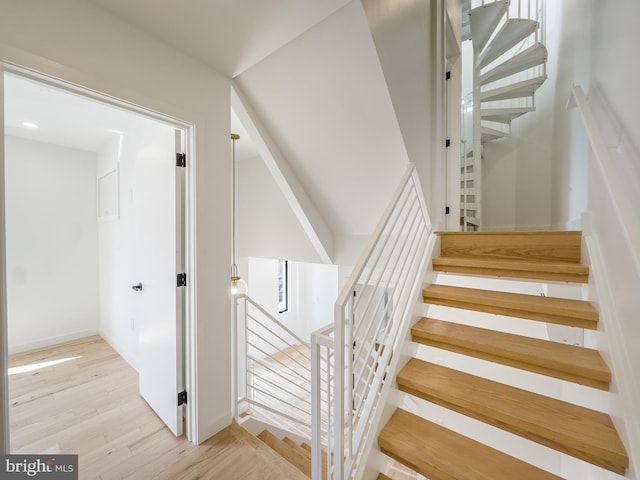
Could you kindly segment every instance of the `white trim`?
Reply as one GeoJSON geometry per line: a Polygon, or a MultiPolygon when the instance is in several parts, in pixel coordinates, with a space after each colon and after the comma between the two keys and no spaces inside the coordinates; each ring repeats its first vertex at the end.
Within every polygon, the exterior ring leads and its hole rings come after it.
{"type": "Polygon", "coordinates": [[[188,401],[186,407],[186,438],[193,443],[199,443],[199,439],[209,437],[201,437],[198,428],[197,364],[197,320],[196,297],[197,273],[196,250],[196,160],[196,136],[195,127],[191,125],[184,129],[184,153],[186,154],[185,191],[184,218],[185,238],[183,246],[184,267],[187,274],[187,283],[184,301],[184,319],[185,331],[183,332],[185,348],[183,352],[184,370],[185,370],[184,387],[188,394],[188,401]]]}
{"type": "MultiPolygon", "coordinates": [[[[613,364],[614,379],[624,412],[623,420],[612,415],[612,419],[629,454],[631,464],[630,469],[640,473],[639,457],[633,452],[640,452],[640,438],[637,434],[640,430],[640,412],[637,407],[637,400],[640,396],[640,378],[637,374],[637,366],[633,365],[626,348],[610,348],[604,359],[613,364]]],[[[598,239],[594,232],[584,236],[587,249],[588,261],[595,287],[600,317],[606,336],[610,338],[608,345],[624,346],[628,343],[617,319],[616,303],[610,285],[612,285],[598,239]]]]}
{"type": "MultiPolygon", "coordinates": [[[[187,439],[195,443],[200,438],[197,425],[198,399],[196,391],[196,358],[196,324],[195,293],[196,289],[195,224],[195,126],[176,118],[91,89],[61,78],[58,78],[0,59],[0,73],[2,77],[0,95],[0,107],[4,98],[4,74],[8,73],[24,77],[40,83],[60,89],[85,98],[125,110],[166,124],[183,131],[185,136],[185,148],[187,155],[187,173],[185,181],[186,196],[185,215],[185,253],[186,263],[189,267],[186,297],[185,326],[185,350],[183,354],[186,371],[185,387],[189,394],[189,400],[186,406],[187,439]]],[[[4,445],[7,450],[9,437],[7,371],[6,365],[8,348],[6,340],[6,294],[4,257],[6,252],[4,232],[4,135],[1,135],[0,148],[0,215],[0,249],[2,286],[0,304],[0,332],[3,336],[0,340],[0,365],[3,377],[0,383],[0,399],[2,418],[0,422],[0,440],[4,437],[5,441],[0,441],[0,451],[4,445]]],[[[4,110],[0,109],[0,129],[3,133],[4,110]]],[[[219,430],[227,425],[221,425],[219,430]]],[[[130,359],[124,358],[130,363],[130,359]]]]}
{"type": "MultiPolygon", "coordinates": [[[[6,278],[5,243],[5,224],[4,205],[5,201],[4,184],[4,133],[0,137],[0,296],[2,300],[0,300],[0,454],[8,454],[10,450],[9,437],[9,412],[8,389],[8,365],[7,356],[8,346],[7,333],[6,278]]],[[[0,62],[0,132],[4,132],[4,67],[0,62]]]]}
{"type": "Polygon", "coordinates": [[[40,339],[17,345],[11,346],[7,350],[9,355],[50,346],[83,338],[95,335],[100,335],[99,329],[87,329],[73,332],[62,335],[58,335],[40,339]]]}

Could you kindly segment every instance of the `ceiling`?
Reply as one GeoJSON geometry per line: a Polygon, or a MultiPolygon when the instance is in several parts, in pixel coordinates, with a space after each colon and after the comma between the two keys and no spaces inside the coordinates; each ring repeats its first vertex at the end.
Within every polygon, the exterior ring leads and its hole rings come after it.
{"type": "MultiPolygon", "coordinates": [[[[11,74],[5,74],[5,134],[12,136],[74,149],[98,152],[119,132],[125,132],[132,129],[140,120],[140,115],[53,87],[11,74]],[[23,126],[24,121],[35,124],[38,128],[23,126]]],[[[231,111],[231,131],[239,134],[241,138],[236,144],[236,159],[240,160],[259,156],[257,150],[236,115],[231,111]]]]}
{"type": "Polygon", "coordinates": [[[83,97],[21,77],[5,73],[5,134],[13,136],[75,149],[100,152],[104,146],[120,132],[126,132],[141,120],[139,115],[83,97]],[[24,127],[23,122],[34,123],[38,128],[24,127]]]}
{"type": "MultiPolygon", "coordinates": [[[[362,4],[356,0],[219,0],[86,0],[218,70],[236,78],[236,84],[243,92],[303,187],[335,235],[366,235],[372,231],[408,161],[406,151],[362,4]]],[[[129,123],[140,116],[60,90],[8,75],[6,82],[6,134],[97,152],[119,131],[127,131],[129,123]],[[21,125],[26,120],[40,125],[38,130],[28,130],[21,125]]],[[[230,111],[231,131],[242,136],[236,144],[236,159],[255,157],[259,154],[234,113],[230,111]]]]}
{"type": "Polygon", "coordinates": [[[353,0],[157,0],[88,0],[98,6],[136,27],[167,43],[230,77],[236,76],[323,20],[353,0]]]}

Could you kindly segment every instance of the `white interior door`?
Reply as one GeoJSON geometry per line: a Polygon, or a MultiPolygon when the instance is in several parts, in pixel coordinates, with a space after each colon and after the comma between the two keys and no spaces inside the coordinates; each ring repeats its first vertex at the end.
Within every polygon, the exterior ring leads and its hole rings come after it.
{"type": "Polygon", "coordinates": [[[182,261],[182,209],[180,181],[183,175],[177,175],[176,158],[176,132],[174,128],[159,123],[141,130],[134,166],[132,196],[135,215],[134,259],[132,263],[134,319],[138,333],[139,383],[141,395],[175,435],[182,435],[182,407],[178,407],[177,396],[183,389],[182,360],[182,320],[184,288],[177,288],[177,277],[182,261]]]}

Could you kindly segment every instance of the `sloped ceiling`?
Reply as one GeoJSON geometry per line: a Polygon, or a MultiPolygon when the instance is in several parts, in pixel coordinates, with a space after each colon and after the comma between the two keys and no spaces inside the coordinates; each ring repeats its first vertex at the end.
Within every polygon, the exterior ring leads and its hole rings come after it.
{"type": "Polygon", "coordinates": [[[372,232],[407,164],[408,158],[364,11],[360,0],[185,0],[178,2],[167,0],[86,0],[234,79],[236,84],[283,155],[287,164],[333,234],[335,245],[343,237],[366,236],[372,232]]]}
{"type": "Polygon", "coordinates": [[[93,4],[105,9],[121,19],[158,38],[230,77],[238,74],[275,51],[349,2],[348,0],[130,0],[88,0],[93,4]]]}
{"type": "Polygon", "coordinates": [[[406,166],[408,159],[385,81],[361,3],[355,0],[237,77],[236,84],[246,97],[289,163],[296,176],[313,200],[336,237],[371,234],[406,166]]]}

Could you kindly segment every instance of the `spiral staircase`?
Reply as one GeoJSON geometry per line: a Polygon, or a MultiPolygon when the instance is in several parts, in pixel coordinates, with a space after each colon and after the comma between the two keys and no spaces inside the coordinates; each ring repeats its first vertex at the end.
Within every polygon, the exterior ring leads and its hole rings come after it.
{"type": "Polygon", "coordinates": [[[473,47],[473,82],[472,105],[463,106],[463,114],[472,112],[472,138],[466,143],[461,165],[461,202],[460,225],[464,231],[480,230],[482,225],[481,186],[483,146],[486,142],[495,141],[511,136],[511,122],[520,117],[535,110],[535,94],[547,78],[546,71],[547,51],[541,40],[542,2],[534,0],[521,0],[515,1],[500,0],[490,3],[484,3],[472,9],[468,1],[464,12],[463,39],[471,39],[473,47]]]}

